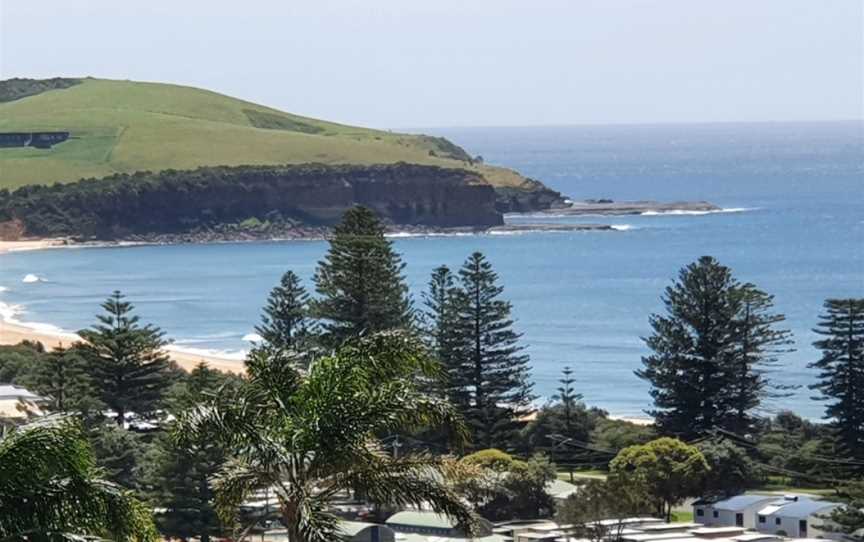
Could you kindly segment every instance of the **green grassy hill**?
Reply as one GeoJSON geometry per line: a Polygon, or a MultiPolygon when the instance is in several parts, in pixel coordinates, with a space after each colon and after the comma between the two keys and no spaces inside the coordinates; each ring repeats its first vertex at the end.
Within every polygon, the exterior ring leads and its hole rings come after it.
{"type": "Polygon", "coordinates": [[[463,168],[479,172],[488,182],[499,187],[530,187],[534,184],[512,170],[468,162],[468,153],[443,138],[395,133],[349,126],[298,116],[205,90],[168,84],[92,79],[48,80],[36,86],[17,80],[0,81],[0,103],[0,132],[29,131],[69,131],[70,139],[50,149],[22,148],[0,148],[0,188],[12,188],[29,184],[73,181],[86,177],[96,177],[143,170],[190,169],[200,166],[231,165],[271,165],[314,162],[328,164],[382,164],[400,162],[463,168]]]}

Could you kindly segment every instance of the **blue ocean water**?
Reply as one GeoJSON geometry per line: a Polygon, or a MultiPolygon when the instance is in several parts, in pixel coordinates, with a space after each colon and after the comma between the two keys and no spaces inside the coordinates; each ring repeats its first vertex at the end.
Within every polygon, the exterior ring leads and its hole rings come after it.
{"type": "MultiPolygon", "coordinates": [[[[639,415],[651,405],[647,385],[633,375],[646,351],[640,338],[649,334],[648,315],[662,310],[660,294],[681,267],[707,253],[733,268],[739,280],[752,282],[776,297],[776,308],[787,315],[787,325],[794,333],[796,351],[781,357],[782,368],[772,375],[780,383],[802,385],[793,396],[766,404],[767,412],[787,407],[814,418],[822,415],[823,405],[810,399],[814,373],[805,367],[819,355],[812,347],[812,330],[825,297],[864,296],[864,126],[861,122],[815,123],[440,129],[425,131],[448,137],[491,163],[510,166],[575,198],[709,200],[729,211],[715,214],[564,218],[512,217],[513,221],[592,222],[618,225],[618,231],[395,238],[395,245],[406,261],[409,281],[417,301],[433,267],[444,264],[456,267],[475,249],[484,252],[497,270],[531,358],[537,394],[551,396],[562,368],[571,364],[586,402],[620,415],[639,415]]],[[[0,259],[0,300],[7,315],[14,304],[18,321],[49,323],[70,331],[90,325],[101,301],[114,289],[122,289],[137,306],[144,320],[157,323],[183,348],[238,352],[247,346],[242,337],[252,331],[267,293],[287,268],[309,278],[327,246],[321,241],[71,249],[5,254],[0,259]],[[22,282],[29,273],[45,281],[22,282]]]]}

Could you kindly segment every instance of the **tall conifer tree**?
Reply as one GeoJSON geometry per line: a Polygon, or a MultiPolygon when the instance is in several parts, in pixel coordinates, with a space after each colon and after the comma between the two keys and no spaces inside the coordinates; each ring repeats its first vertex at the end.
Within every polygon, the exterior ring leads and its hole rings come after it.
{"type": "Polygon", "coordinates": [[[646,341],[653,354],[643,358],[644,368],[635,373],[649,382],[656,409],[651,411],[662,433],[688,439],[700,436],[719,428],[738,433],[749,429],[753,421],[752,412],[771,392],[771,385],[766,376],[766,371],[776,364],[776,353],[789,344],[789,332],[774,327],[785,318],[772,312],[772,298],[752,285],[739,283],[733,276],[731,270],[707,255],[682,269],[676,282],[666,289],[663,299],[667,315],[652,315],[650,322],[654,332],[646,341]]]}
{"type": "Polygon", "coordinates": [[[294,272],[289,270],[281,277],[280,284],[271,290],[266,304],[263,311],[261,324],[255,328],[257,333],[261,336],[266,346],[279,350],[295,350],[307,337],[309,325],[308,310],[309,297],[299,278],[294,272]]]}
{"type": "Polygon", "coordinates": [[[335,347],[350,338],[383,330],[414,327],[413,308],[404,274],[404,264],[394,251],[391,243],[384,235],[384,227],[374,212],[367,208],[358,206],[347,211],[342,220],[335,228],[328,252],[319,264],[314,277],[316,290],[320,297],[310,302],[313,316],[322,320],[324,334],[322,340],[328,346],[335,347]]]}
{"type": "Polygon", "coordinates": [[[850,299],[827,299],[824,304],[824,314],[820,315],[820,320],[814,332],[824,337],[813,344],[822,352],[822,358],[809,365],[819,371],[819,382],[810,387],[822,393],[815,399],[829,401],[826,410],[826,417],[833,420],[841,449],[851,458],[857,461],[864,461],[864,298],[850,299]]]}
{"type": "Polygon", "coordinates": [[[427,292],[423,294],[428,335],[432,353],[442,366],[443,372],[443,380],[441,384],[444,394],[453,404],[467,405],[466,386],[462,366],[465,354],[458,326],[456,306],[458,295],[455,276],[447,266],[440,266],[434,270],[430,279],[427,292]]]}
{"type": "Polygon", "coordinates": [[[76,412],[87,414],[99,408],[100,402],[95,398],[96,392],[91,379],[88,373],[85,361],[79,354],[77,349],[61,347],[45,354],[44,361],[35,366],[31,384],[36,391],[50,398],[49,409],[56,412],[76,412]]]}
{"type": "Polygon", "coordinates": [[[457,293],[456,307],[457,323],[464,358],[459,369],[464,390],[470,400],[463,414],[474,432],[474,446],[481,448],[511,448],[520,425],[517,419],[529,410],[533,398],[529,370],[529,358],[518,344],[521,335],[512,330],[511,304],[499,298],[504,289],[498,285],[498,277],[491,265],[480,252],[474,252],[459,271],[460,288],[457,293]]]}
{"type": "Polygon", "coordinates": [[[132,314],[133,307],[118,290],[101,305],[106,313],[97,316],[99,323],[78,333],[85,341],[79,348],[87,360],[94,385],[100,398],[116,415],[116,423],[122,427],[127,413],[133,412],[142,415],[147,415],[156,409],[169,383],[169,361],[163,349],[167,344],[162,331],[151,325],[139,325],[139,317],[132,314]]]}

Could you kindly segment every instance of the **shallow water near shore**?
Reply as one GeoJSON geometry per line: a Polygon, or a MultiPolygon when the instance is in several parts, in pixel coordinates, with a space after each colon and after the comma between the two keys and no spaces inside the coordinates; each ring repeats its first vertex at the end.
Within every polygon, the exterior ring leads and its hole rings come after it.
{"type": "MultiPolygon", "coordinates": [[[[431,270],[441,263],[456,267],[474,250],[485,252],[499,274],[532,361],[537,394],[551,396],[563,365],[572,365],[584,401],[619,415],[638,416],[651,405],[647,385],[633,375],[646,351],[640,337],[649,334],[648,316],[663,309],[659,296],[680,268],[707,253],[733,268],[739,280],[748,281],[776,296],[776,309],[788,316],[787,326],[794,332],[797,351],[782,357],[783,368],[772,375],[778,382],[803,386],[791,397],[770,403],[768,409],[790,408],[814,419],[822,414],[822,405],[809,399],[814,373],[805,366],[817,358],[811,331],[825,297],[864,296],[864,155],[861,123],[840,123],[519,128],[424,130],[450,138],[491,163],[509,166],[575,198],[706,200],[721,206],[725,212],[602,217],[510,216],[512,223],[599,223],[615,225],[614,231],[505,232],[483,235],[394,236],[393,241],[407,264],[407,276],[417,302],[431,270]]],[[[76,330],[91,324],[102,300],[114,289],[123,290],[136,305],[143,319],[160,325],[180,348],[227,352],[239,358],[270,288],[287,268],[308,279],[328,246],[320,240],[259,243],[95,248],[9,253],[0,257],[0,316],[76,330]]]]}

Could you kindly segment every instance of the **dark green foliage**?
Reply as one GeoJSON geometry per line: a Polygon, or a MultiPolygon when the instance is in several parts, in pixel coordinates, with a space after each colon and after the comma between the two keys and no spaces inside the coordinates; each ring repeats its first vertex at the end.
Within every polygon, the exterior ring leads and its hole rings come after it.
{"type": "MultiPolygon", "coordinates": [[[[792,485],[811,485],[827,479],[834,479],[843,476],[838,472],[845,466],[839,462],[843,456],[837,448],[833,432],[828,425],[815,423],[805,420],[789,411],[781,411],[772,419],[765,419],[757,430],[756,458],[759,462],[765,464],[770,473],[781,475],[785,478],[782,482],[792,485]]],[[[748,443],[741,442],[745,447],[748,443]]]]}
{"type": "Polygon", "coordinates": [[[287,271],[282,277],[279,285],[272,289],[263,311],[262,323],[254,329],[262,338],[266,347],[278,350],[296,350],[308,338],[309,328],[308,307],[309,297],[298,276],[292,271],[287,271]]]}
{"type": "Polygon", "coordinates": [[[721,498],[725,498],[740,494],[746,490],[755,487],[760,481],[760,476],[754,463],[743,449],[724,439],[718,440],[708,440],[698,444],[697,448],[701,451],[711,469],[706,476],[704,482],[703,496],[715,496],[721,498]]]}
{"type": "Polygon", "coordinates": [[[847,505],[834,510],[825,520],[829,520],[818,527],[831,532],[838,532],[848,536],[850,540],[864,540],[864,481],[857,481],[842,486],[838,491],[839,497],[847,505]]]}
{"type": "Polygon", "coordinates": [[[560,467],[571,473],[578,468],[598,466],[599,461],[592,453],[583,448],[588,442],[599,417],[597,412],[588,409],[581,402],[573,404],[568,411],[561,402],[543,406],[539,411],[536,418],[530,422],[521,432],[519,440],[519,451],[525,454],[541,452],[548,456],[560,467]]]}
{"type": "Polygon", "coordinates": [[[825,314],[820,315],[820,321],[814,332],[824,337],[813,344],[823,353],[821,359],[809,365],[819,371],[819,382],[810,387],[822,393],[817,399],[829,402],[826,408],[826,418],[832,419],[844,455],[860,462],[864,460],[864,299],[827,299],[824,305],[825,314]]]}
{"type": "Polygon", "coordinates": [[[772,298],[749,284],[741,284],[732,275],[731,270],[706,256],[682,269],[676,282],[666,289],[663,301],[668,315],[652,315],[650,322],[654,333],[645,341],[654,354],[643,358],[644,368],[635,373],[652,384],[651,394],[656,408],[650,412],[662,433],[691,439],[721,428],[743,435],[751,430],[754,422],[753,411],[770,393],[766,371],[776,363],[776,352],[789,344],[788,332],[773,327],[785,318],[771,313],[772,298]]]}
{"type": "Polygon", "coordinates": [[[243,112],[249,120],[252,125],[257,128],[300,132],[310,134],[318,134],[325,131],[321,127],[290,118],[280,114],[275,114],[253,109],[243,109],[243,112]]]}
{"type": "Polygon", "coordinates": [[[16,78],[0,80],[0,103],[7,102],[35,95],[51,90],[68,88],[81,83],[82,79],[56,77],[48,79],[38,79],[16,78]]]}
{"type": "Polygon", "coordinates": [[[213,481],[217,511],[223,521],[233,524],[239,507],[257,491],[279,484],[279,512],[290,540],[304,542],[335,540],[339,522],[329,509],[331,499],[340,492],[351,489],[365,495],[373,502],[403,507],[428,505],[474,531],[476,517],[439,479],[439,460],[425,454],[405,454],[395,459],[385,452],[378,435],[408,432],[423,427],[450,425],[464,440],[465,432],[452,406],[418,388],[418,374],[431,379],[438,367],[425,356],[425,348],[415,337],[403,332],[381,332],[343,345],[336,354],[316,360],[307,373],[268,357],[267,352],[254,352],[247,361],[248,377],[235,392],[223,393],[201,407],[185,412],[179,419],[177,436],[186,447],[202,441],[224,446],[230,457],[213,481]]]}
{"type": "Polygon", "coordinates": [[[77,347],[72,348],[59,348],[45,354],[41,362],[31,367],[32,373],[28,381],[33,391],[49,399],[48,409],[57,412],[77,412],[87,416],[96,415],[103,405],[96,397],[97,393],[89,374],[86,361],[77,347]]]}
{"type": "Polygon", "coordinates": [[[315,272],[314,281],[319,297],[311,302],[311,311],[314,317],[322,320],[323,342],[330,347],[335,347],[352,338],[381,331],[401,328],[409,329],[414,327],[413,309],[404,275],[404,264],[393,250],[391,241],[385,238],[383,225],[374,212],[367,208],[358,206],[346,211],[340,224],[335,227],[329,250],[315,272]]]}
{"type": "Polygon", "coordinates": [[[115,412],[117,425],[124,426],[126,413],[135,413],[141,416],[148,416],[156,409],[163,394],[169,383],[169,361],[163,349],[166,344],[162,331],[151,325],[138,325],[139,317],[132,314],[133,306],[117,291],[102,304],[105,314],[97,316],[99,323],[89,329],[78,332],[85,342],[79,349],[88,361],[95,388],[102,402],[115,412]]]}
{"type": "Polygon", "coordinates": [[[512,446],[520,427],[519,417],[528,413],[533,398],[529,370],[529,357],[522,353],[523,347],[518,345],[520,335],[512,330],[511,304],[499,298],[504,289],[497,284],[498,278],[491,265],[480,252],[474,252],[459,271],[459,288],[456,294],[456,327],[460,340],[461,363],[457,370],[459,375],[459,385],[464,387],[462,393],[468,396],[468,403],[463,408],[463,413],[474,435],[473,443],[476,448],[507,448],[512,446]]]}
{"type": "Polygon", "coordinates": [[[128,493],[111,482],[102,479],[91,449],[79,425],[69,418],[49,417],[11,430],[0,435],[0,540],[68,540],[67,535],[87,535],[110,538],[119,542],[155,541],[157,537],[149,511],[128,493]]]}
{"type": "Polygon", "coordinates": [[[426,308],[423,315],[431,351],[442,367],[443,373],[440,383],[444,395],[454,404],[463,408],[468,404],[467,383],[461,367],[465,354],[459,330],[457,308],[456,304],[459,291],[456,286],[456,278],[447,266],[440,266],[434,270],[428,284],[428,291],[423,293],[424,304],[426,308]]]}
{"type": "MultiPolygon", "coordinates": [[[[14,218],[22,221],[29,236],[68,236],[104,239],[119,239],[143,235],[221,231],[228,225],[257,232],[264,226],[290,228],[300,224],[315,226],[332,224],[330,215],[313,214],[305,209],[338,208],[345,205],[346,198],[355,198],[358,203],[379,204],[389,200],[380,193],[402,183],[431,185],[445,197],[453,195],[450,188],[463,190],[474,174],[461,170],[401,163],[371,166],[310,164],[283,166],[204,167],[193,170],[164,170],[157,173],[146,171],[62,184],[25,186],[13,191],[0,190],[0,222],[14,218]]],[[[462,217],[446,215],[443,210],[430,207],[423,210],[399,204],[396,197],[393,206],[387,208],[395,222],[437,225],[452,218],[458,222],[446,225],[467,225],[462,217]]],[[[484,212],[478,220],[492,221],[501,219],[484,212]]],[[[493,196],[491,188],[484,198],[493,196]]]]}
{"type": "Polygon", "coordinates": [[[27,341],[23,341],[16,345],[0,345],[0,383],[8,383],[25,386],[32,382],[34,368],[45,362],[47,356],[41,343],[27,341]]]}
{"type": "MultiPolygon", "coordinates": [[[[592,447],[598,450],[608,450],[612,456],[619,450],[625,447],[647,443],[657,437],[654,427],[650,426],[637,424],[624,420],[611,419],[605,416],[600,416],[597,420],[595,427],[591,434],[591,441],[592,447]]],[[[594,457],[598,460],[608,462],[612,457],[608,454],[598,454],[594,457]]]]}
{"type": "Polygon", "coordinates": [[[161,511],[155,517],[158,530],[165,536],[187,539],[195,537],[205,542],[212,536],[220,535],[224,530],[215,511],[213,490],[208,480],[216,475],[225,458],[222,450],[206,441],[191,442],[186,446],[180,446],[167,434],[162,434],[156,440],[147,460],[150,471],[147,476],[151,503],[161,511]]]}
{"type": "Polygon", "coordinates": [[[105,470],[107,478],[127,489],[134,490],[139,488],[142,457],[145,453],[146,445],[139,433],[122,429],[117,424],[99,424],[91,430],[90,438],[98,465],[105,470]]]}
{"type": "Polygon", "coordinates": [[[547,517],[554,511],[554,502],[547,490],[547,485],[556,478],[556,468],[544,455],[536,454],[526,461],[517,460],[508,454],[496,449],[485,449],[466,456],[451,466],[448,476],[455,491],[475,508],[480,515],[492,521],[518,518],[523,519],[547,517]]]}

